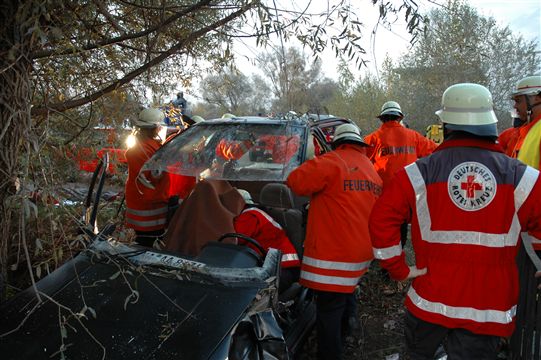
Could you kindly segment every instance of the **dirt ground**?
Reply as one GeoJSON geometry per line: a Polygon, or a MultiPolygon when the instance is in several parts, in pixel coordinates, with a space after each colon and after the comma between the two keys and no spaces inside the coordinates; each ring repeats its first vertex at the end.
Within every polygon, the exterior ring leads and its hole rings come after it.
{"type": "MultiPolygon", "coordinates": [[[[358,295],[358,315],[360,328],[346,339],[343,360],[394,360],[403,359],[405,347],[403,335],[404,299],[407,289],[407,284],[403,284],[390,280],[381,274],[378,264],[373,264],[370,270],[361,280],[358,295]]],[[[303,353],[299,356],[300,360],[316,360],[316,347],[315,334],[311,335],[303,349],[303,353]]]]}

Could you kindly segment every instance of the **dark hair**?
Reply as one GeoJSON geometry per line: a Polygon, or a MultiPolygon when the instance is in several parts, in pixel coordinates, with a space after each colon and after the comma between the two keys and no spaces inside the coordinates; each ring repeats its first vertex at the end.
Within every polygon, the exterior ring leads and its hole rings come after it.
{"type": "Polygon", "coordinates": [[[156,137],[159,131],[159,127],[153,127],[151,128],[138,128],[136,133],[135,135],[138,139],[143,140],[148,139],[152,139],[156,137]]]}
{"type": "Polygon", "coordinates": [[[492,142],[496,142],[498,138],[497,136],[489,135],[479,135],[468,131],[462,130],[464,129],[459,130],[451,129],[448,125],[450,124],[443,123],[444,140],[456,139],[467,138],[482,139],[487,140],[492,142]]]}
{"type": "Polygon", "coordinates": [[[331,143],[331,147],[333,151],[334,150],[341,145],[346,144],[348,144],[360,146],[363,147],[368,145],[364,145],[358,141],[347,139],[349,138],[345,138],[343,139],[339,139],[338,141],[334,141],[331,143]]]}
{"type": "Polygon", "coordinates": [[[382,122],[393,121],[398,121],[403,117],[399,115],[385,114],[383,116],[382,114],[379,118],[382,122]]]}

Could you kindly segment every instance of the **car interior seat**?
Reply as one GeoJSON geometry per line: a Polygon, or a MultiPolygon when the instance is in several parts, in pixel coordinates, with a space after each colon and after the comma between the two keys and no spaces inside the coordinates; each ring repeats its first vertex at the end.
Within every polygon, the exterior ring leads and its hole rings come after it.
{"type": "Polygon", "coordinates": [[[301,210],[295,208],[295,204],[292,192],[285,184],[279,183],[267,183],[261,190],[259,196],[259,203],[269,215],[273,217],[283,228],[296,250],[300,258],[302,258],[303,250],[303,245],[305,234],[305,228],[303,222],[303,215],[301,210]]]}

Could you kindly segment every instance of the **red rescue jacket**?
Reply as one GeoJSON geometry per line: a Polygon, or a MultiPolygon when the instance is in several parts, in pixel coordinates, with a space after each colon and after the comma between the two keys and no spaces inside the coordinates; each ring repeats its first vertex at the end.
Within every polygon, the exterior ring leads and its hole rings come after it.
{"type": "MultiPolygon", "coordinates": [[[[246,209],[238,216],[234,220],[234,226],[237,233],[243,234],[258,241],[262,247],[266,249],[273,248],[280,250],[282,254],[281,264],[282,268],[299,267],[300,261],[297,253],[291,242],[282,228],[272,217],[262,210],[254,207],[246,209]]],[[[241,238],[238,243],[246,244],[241,238]]],[[[248,245],[257,251],[257,248],[248,245]]]]}
{"type": "Polygon", "coordinates": [[[367,155],[374,164],[374,166],[383,181],[384,188],[391,182],[396,172],[420,158],[430,154],[438,145],[434,142],[424,137],[415,131],[404,127],[397,121],[388,121],[381,124],[379,129],[365,137],[364,141],[371,146],[367,150],[367,155]]]}
{"type": "Polygon", "coordinates": [[[400,171],[375,205],[370,218],[370,232],[374,247],[374,255],[396,280],[405,279],[409,273],[400,241],[400,226],[406,220],[412,223],[412,241],[415,252],[417,269],[427,268],[427,274],[414,279],[406,299],[406,306],[410,312],[420,319],[450,328],[463,328],[475,333],[509,337],[513,333],[518,295],[518,272],[516,262],[521,228],[537,238],[541,236],[541,182],[538,171],[504,155],[497,144],[477,139],[445,140],[432,155],[419,160],[400,171]]]}
{"type": "Polygon", "coordinates": [[[159,149],[161,145],[159,141],[154,139],[148,139],[144,141],[138,141],[134,147],[129,149],[126,153],[126,157],[128,165],[128,177],[125,188],[126,212],[126,226],[139,231],[153,231],[165,228],[168,206],[167,206],[170,188],[169,177],[168,173],[164,172],[158,176],[154,177],[150,171],[145,171],[140,175],[146,179],[147,186],[138,178],[141,169],[147,160],[159,149]],[[155,187],[153,189],[148,186],[155,187]]]}
{"type": "Polygon", "coordinates": [[[368,229],[368,218],[376,199],[381,192],[382,182],[369,160],[364,154],[364,148],[356,145],[345,144],[332,151],[307,161],[292,172],[287,179],[287,184],[297,195],[310,196],[310,204],[307,229],[301,271],[301,284],[307,287],[324,291],[347,293],[353,292],[361,276],[366,272],[373,257],[368,229]]]}

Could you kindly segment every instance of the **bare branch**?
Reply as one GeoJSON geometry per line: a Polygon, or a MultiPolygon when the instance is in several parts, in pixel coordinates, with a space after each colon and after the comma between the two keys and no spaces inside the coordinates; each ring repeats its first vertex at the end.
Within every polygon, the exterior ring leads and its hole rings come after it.
{"type": "Polygon", "coordinates": [[[41,116],[46,114],[50,111],[63,111],[83,105],[96,100],[102,96],[128,83],[147,70],[159,64],[170,56],[176,53],[202,37],[206,34],[224,25],[240,16],[254,6],[254,3],[249,3],[232,13],[218,21],[204,28],[189,34],[187,38],[180,41],[169,49],[146,63],[140,67],[130,72],[120,79],[117,80],[108,86],[94,93],[79,99],[59,103],[49,104],[42,106],[32,108],[32,116],[41,116]]]}
{"type": "Polygon", "coordinates": [[[76,54],[82,52],[99,48],[105,46],[111,45],[128,40],[146,36],[167,26],[170,25],[184,16],[201,8],[209,4],[212,0],[203,0],[171,16],[157,25],[136,33],[127,34],[107,39],[103,39],[95,43],[90,43],[79,48],[71,47],[63,49],[57,49],[38,51],[31,53],[31,59],[38,59],[48,57],[54,55],[63,55],[76,54]]]}
{"type": "Polygon", "coordinates": [[[99,0],[95,0],[92,2],[94,2],[99,12],[106,18],[113,28],[123,34],[127,33],[126,29],[123,28],[114,17],[110,14],[103,1],[99,0]]]}

